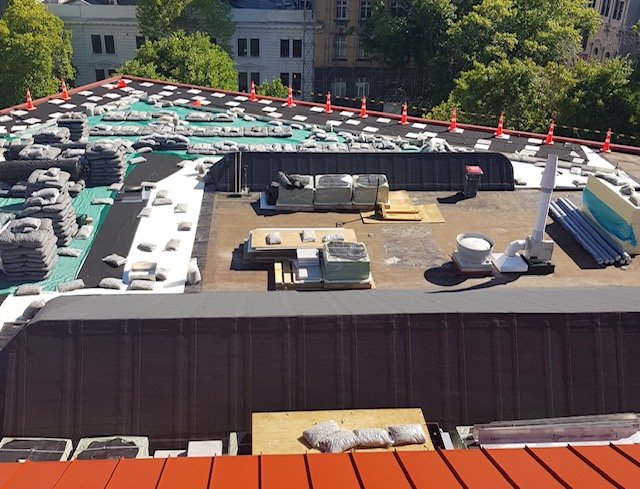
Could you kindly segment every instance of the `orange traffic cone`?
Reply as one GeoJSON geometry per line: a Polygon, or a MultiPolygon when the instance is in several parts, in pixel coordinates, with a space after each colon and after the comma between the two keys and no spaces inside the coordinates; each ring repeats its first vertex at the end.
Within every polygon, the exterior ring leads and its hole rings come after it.
{"type": "Polygon", "coordinates": [[[194,100],[191,104],[192,107],[201,107],[202,105],[201,101],[199,100],[194,100]]]}
{"type": "Polygon", "coordinates": [[[127,84],[124,79],[120,78],[116,86],[117,89],[122,89],[127,87],[127,84]]]}
{"type": "Polygon", "coordinates": [[[288,96],[286,106],[291,108],[296,106],[296,105],[293,101],[293,90],[291,86],[288,89],[288,96]]]}
{"type": "Polygon", "coordinates": [[[406,100],[402,106],[402,110],[400,124],[402,125],[406,125],[408,124],[407,117],[407,103],[406,100]]]}
{"type": "Polygon", "coordinates": [[[505,136],[503,130],[504,118],[504,114],[503,111],[500,115],[497,128],[495,132],[494,131],[494,136],[500,138],[505,136]]]}
{"type": "Polygon", "coordinates": [[[611,142],[612,130],[609,128],[607,132],[603,146],[601,150],[601,152],[603,152],[607,153],[611,152],[610,146],[611,142]]]}
{"type": "Polygon", "coordinates": [[[461,132],[461,129],[458,129],[457,124],[457,109],[454,107],[452,110],[449,128],[448,129],[449,132],[461,132]]]}
{"type": "Polygon", "coordinates": [[[251,90],[249,100],[252,101],[257,101],[256,91],[255,87],[255,83],[253,80],[251,83],[251,90]]]}
{"type": "Polygon", "coordinates": [[[36,108],[32,100],[31,93],[30,95],[30,91],[27,87],[26,92],[26,105],[27,103],[26,109],[29,111],[36,110],[36,108]]]}
{"type": "Polygon", "coordinates": [[[555,125],[553,121],[552,121],[549,127],[549,129],[546,138],[544,142],[545,145],[549,145],[554,144],[553,138],[554,132],[554,127],[555,125]]]}
{"type": "Polygon", "coordinates": [[[363,96],[362,98],[361,107],[359,115],[359,118],[363,118],[363,119],[368,117],[366,105],[366,96],[363,96]]]}
{"type": "Polygon", "coordinates": [[[331,113],[333,112],[331,104],[331,91],[327,92],[325,107],[324,113],[331,113]]]}
{"type": "Polygon", "coordinates": [[[71,98],[68,93],[65,81],[63,79],[62,82],[62,94],[61,96],[62,100],[67,101],[71,98]]]}

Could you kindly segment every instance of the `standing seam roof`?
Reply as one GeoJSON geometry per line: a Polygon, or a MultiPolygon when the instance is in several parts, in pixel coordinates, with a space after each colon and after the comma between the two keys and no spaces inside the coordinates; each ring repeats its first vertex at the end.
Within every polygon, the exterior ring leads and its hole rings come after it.
{"type": "Polygon", "coordinates": [[[70,487],[81,489],[157,488],[162,489],[286,489],[329,488],[352,489],[424,488],[435,487],[442,489],[453,488],[486,489],[509,488],[530,489],[563,487],[593,489],[603,487],[640,488],[640,445],[618,446],[603,446],[523,449],[462,450],[427,452],[393,452],[332,454],[282,455],[124,460],[5,463],[0,465],[0,489],[58,489],[70,487]]]}

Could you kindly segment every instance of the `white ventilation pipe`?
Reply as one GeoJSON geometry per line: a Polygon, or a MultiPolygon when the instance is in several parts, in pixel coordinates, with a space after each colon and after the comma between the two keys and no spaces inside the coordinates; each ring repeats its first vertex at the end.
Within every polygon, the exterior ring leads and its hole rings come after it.
{"type": "Polygon", "coordinates": [[[510,257],[514,257],[517,251],[521,251],[527,248],[527,239],[518,239],[520,240],[515,240],[508,244],[505,250],[505,255],[510,257]]]}

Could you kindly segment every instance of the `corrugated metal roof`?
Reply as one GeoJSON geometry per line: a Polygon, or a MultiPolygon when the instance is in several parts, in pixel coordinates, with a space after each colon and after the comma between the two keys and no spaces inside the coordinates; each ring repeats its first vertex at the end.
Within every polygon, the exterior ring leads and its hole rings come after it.
{"type": "Polygon", "coordinates": [[[150,488],[173,489],[307,489],[334,489],[467,488],[490,489],[503,488],[548,488],[563,487],[592,489],[601,487],[640,488],[640,465],[635,457],[640,453],[640,445],[628,446],[605,446],[529,449],[462,450],[433,452],[400,452],[305,455],[280,455],[201,458],[145,459],[140,460],[6,463],[0,465],[0,489],[58,489],[70,487],[77,489],[143,489],[150,488]]]}

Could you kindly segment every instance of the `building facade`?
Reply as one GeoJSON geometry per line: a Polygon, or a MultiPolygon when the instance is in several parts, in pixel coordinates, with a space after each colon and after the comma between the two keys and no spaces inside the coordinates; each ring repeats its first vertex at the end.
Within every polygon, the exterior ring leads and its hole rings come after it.
{"type": "MultiPolygon", "coordinates": [[[[276,4],[263,6],[255,3],[256,8],[231,8],[235,31],[230,43],[238,72],[238,83],[240,91],[248,91],[252,80],[257,84],[280,77],[287,86],[291,85],[297,94],[310,93],[313,88],[313,35],[309,36],[307,31],[314,29],[308,11],[292,5],[276,4]]],[[[76,85],[86,84],[109,77],[126,61],[135,57],[136,50],[147,40],[139,33],[135,5],[107,4],[91,4],[83,1],[70,3],[47,3],[48,9],[64,21],[66,28],[72,31],[73,61],[76,71],[76,85]]]]}
{"type": "Polygon", "coordinates": [[[631,29],[640,21],[640,0],[590,0],[588,5],[600,13],[602,23],[598,32],[588,39],[585,46],[585,53],[587,57],[601,61],[615,57],[629,54],[637,56],[640,45],[640,36],[631,29]]]}
{"type": "MultiPolygon", "coordinates": [[[[363,95],[369,97],[371,102],[389,112],[400,112],[400,104],[410,96],[415,96],[421,89],[423,80],[417,70],[404,67],[396,69],[381,66],[369,57],[363,47],[363,32],[365,24],[372,14],[373,8],[373,0],[317,0],[314,6],[317,24],[315,48],[315,90],[319,95],[330,91],[337,102],[346,105],[358,106],[363,95]]],[[[387,6],[391,11],[402,8],[401,2],[394,0],[386,0],[387,6]]]]}
{"type": "Polygon", "coordinates": [[[140,34],[136,17],[136,7],[132,5],[97,5],[80,2],[72,3],[48,3],[47,8],[63,20],[66,28],[72,32],[73,62],[76,72],[75,85],[81,85],[86,84],[109,77],[126,61],[135,57],[136,49],[145,42],[145,38],[140,34]]]}
{"type": "Polygon", "coordinates": [[[305,36],[305,29],[314,27],[305,26],[305,12],[300,9],[276,9],[232,8],[232,17],[235,27],[235,31],[231,41],[233,55],[238,71],[238,86],[240,91],[249,92],[252,80],[256,85],[279,77],[286,86],[291,86],[296,94],[302,96],[311,92],[314,80],[304,74],[314,71],[306,70],[306,66],[313,67],[313,50],[306,46],[306,42],[313,42],[313,36],[305,36]]]}

